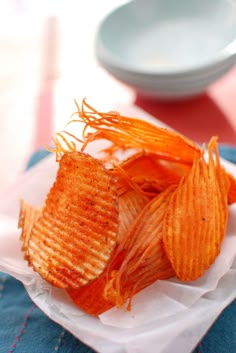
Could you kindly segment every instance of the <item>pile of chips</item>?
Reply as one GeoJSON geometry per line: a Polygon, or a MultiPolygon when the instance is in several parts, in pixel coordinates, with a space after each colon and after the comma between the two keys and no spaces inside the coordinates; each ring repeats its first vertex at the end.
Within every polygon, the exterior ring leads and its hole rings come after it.
{"type": "Polygon", "coordinates": [[[98,315],[113,306],[131,308],[131,302],[134,295],[157,280],[167,279],[176,276],[181,281],[193,281],[202,276],[214,261],[219,253],[226,231],[228,216],[228,205],[236,201],[236,180],[221,165],[218,153],[216,137],[212,137],[207,147],[207,158],[204,149],[180,134],[168,129],[164,129],[138,119],[122,116],[116,112],[102,113],[97,111],[84,101],[69,123],[83,124],[82,139],[70,133],[66,129],[56,135],[55,142],[56,159],[59,164],[57,177],[42,206],[34,207],[21,200],[19,223],[21,230],[22,249],[29,265],[47,281],[53,285],[65,289],[76,305],[91,315],[98,315]],[[85,153],[86,146],[99,138],[108,141],[112,144],[103,151],[103,158],[97,159],[85,153]],[[129,157],[124,160],[118,158],[120,151],[130,153],[129,157]]]}

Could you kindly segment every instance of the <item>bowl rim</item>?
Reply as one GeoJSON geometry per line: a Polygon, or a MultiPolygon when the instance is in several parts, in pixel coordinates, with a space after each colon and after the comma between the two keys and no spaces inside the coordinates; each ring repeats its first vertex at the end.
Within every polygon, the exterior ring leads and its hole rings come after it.
{"type": "Polygon", "coordinates": [[[205,82],[213,82],[227,72],[234,66],[234,62],[232,62],[220,67],[212,73],[207,72],[203,75],[192,76],[182,77],[159,77],[152,75],[153,76],[142,75],[130,72],[124,71],[110,65],[103,64],[107,71],[119,80],[125,81],[130,84],[135,84],[139,83],[139,85],[159,86],[170,86],[176,85],[185,86],[194,84],[195,85],[201,84],[205,82]]]}
{"type": "MultiPolygon", "coordinates": [[[[130,4],[134,2],[133,0],[129,1],[117,7],[107,14],[99,24],[95,38],[95,55],[99,62],[105,67],[105,65],[109,65],[120,69],[120,70],[135,74],[148,76],[169,77],[177,77],[185,75],[202,74],[206,70],[213,70],[227,61],[232,60],[236,62],[236,38],[227,45],[221,50],[218,53],[214,58],[209,60],[204,63],[190,67],[177,69],[176,68],[163,71],[158,69],[150,70],[140,69],[133,66],[125,63],[121,60],[108,49],[104,44],[102,39],[101,34],[103,27],[108,19],[123,8],[130,6],[130,4]]],[[[236,3],[226,0],[222,0],[230,3],[234,7],[236,12],[236,3]]]]}
{"type": "MultiPolygon", "coordinates": [[[[101,54],[100,44],[98,41],[96,44],[96,57],[99,63],[105,68],[110,68],[121,71],[128,74],[134,75],[138,75],[141,77],[148,77],[151,79],[178,79],[189,78],[193,79],[195,77],[204,76],[207,72],[209,76],[209,74],[213,74],[225,66],[230,66],[236,64],[236,51],[226,58],[224,57],[216,59],[213,61],[200,66],[195,67],[190,69],[171,71],[159,71],[155,70],[151,71],[141,70],[135,69],[134,67],[127,65],[123,65],[115,58],[110,58],[109,53],[106,55],[101,54]]],[[[236,39],[234,43],[236,49],[236,39]]]]}
{"type": "Polygon", "coordinates": [[[168,92],[175,91],[186,91],[190,89],[199,89],[204,90],[225,74],[227,73],[232,66],[230,68],[226,67],[218,72],[217,75],[211,76],[208,75],[201,80],[177,81],[172,81],[163,80],[161,83],[158,79],[156,80],[148,81],[144,80],[138,76],[134,78],[127,77],[124,73],[120,74],[108,68],[107,67],[107,71],[115,77],[118,81],[122,82],[126,85],[134,88],[138,91],[142,90],[157,91],[161,92],[162,91],[170,91],[168,92]]]}

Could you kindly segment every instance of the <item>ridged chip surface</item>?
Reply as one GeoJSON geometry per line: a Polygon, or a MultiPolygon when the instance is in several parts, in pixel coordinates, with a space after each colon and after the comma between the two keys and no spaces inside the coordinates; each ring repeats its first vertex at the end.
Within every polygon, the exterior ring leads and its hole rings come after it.
{"type": "Polygon", "coordinates": [[[227,207],[227,192],[221,190],[227,188],[227,176],[223,172],[219,174],[211,159],[209,165],[201,158],[194,162],[192,169],[187,178],[182,181],[170,200],[168,209],[165,216],[163,241],[166,253],[173,267],[178,278],[183,281],[192,281],[198,279],[209,267],[214,261],[219,252],[225,233],[228,212],[227,207]]]}
{"type": "Polygon", "coordinates": [[[134,190],[130,190],[119,196],[118,200],[119,210],[119,219],[118,236],[117,240],[118,244],[120,243],[125,236],[126,232],[129,231],[130,227],[134,224],[133,223],[149,200],[149,198],[143,195],[142,195],[134,190]]]}
{"type": "Polygon", "coordinates": [[[64,288],[76,288],[85,285],[100,275],[104,270],[110,258],[116,243],[118,220],[116,186],[113,179],[107,170],[103,167],[101,163],[90,156],[79,152],[65,153],[61,160],[56,180],[47,197],[42,215],[35,223],[30,236],[29,250],[30,261],[36,271],[45,279],[56,286],[64,288]]]}
{"type": "MultiPolygon", "coordinates": [[[[148,203],[147,203],[133,223],[132,227],[126,234],[122,241],[121,247],[124,255],[124,258],[120,267],[114,276],[112,286],[114,290],[111,294],[114,294],[115,300],[118,307],[124,303],[126,299],[131,298],[135,294],[158,279],[166,279],[174,276],[174,272],[170,262],[165,253],[162,241],[163,233],[163,221],[167,206],[174,189],[170,188],[159,194],[148,203]]],[[[108,296],[111,301],[113,299],[108,296]]]]}
{"type": "Polygon", "coordinates": [[[18,228],[22,229],[20,240],[22,241],[22,251],[24,252],[24,256],[26,260],[30,263],[28,248],[31,232],[35,222],[38,220],[42,213],[42,207],[34,207],[23,200],[21,200],[20,205],[20,212],[19,217],[18,228]]]}

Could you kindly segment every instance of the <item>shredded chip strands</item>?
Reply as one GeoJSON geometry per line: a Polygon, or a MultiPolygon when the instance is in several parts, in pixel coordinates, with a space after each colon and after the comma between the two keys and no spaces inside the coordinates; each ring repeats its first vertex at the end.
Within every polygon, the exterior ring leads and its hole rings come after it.
{"type": "Polygon", "coordinates": [[[183,281],[191,281],[200,277],[204,272],[214,261],[220,250],[221,243],[225,234],[228,213],[226,199],[221,196],[223,191],[227,196],[227,190],[224,189],[227,184],[227,177],[225,173],[219,173],[218,167],[213,160],[212,151],[210,149],[209,164],[207,164],[203,157],[197,158],[194,162],[191,171],[187,177],[183,179],[172,196],[164,220],[164,227],[163,240],[166,253],[173,267],[178,278],[183,281]]]}
{"type": "Polygon", "coordinates": [[[81,109],[77,103],[78,110],[75,114],[79,116],[68,123],[77,122],[84,123],[84,130],[83,134],[84,142],[83,151],[86,148],[87,144],[95,140],[102,139],[106,139],[112,143],[111,147],[104,150],[109,156],[113,156],[116,151],[120,149],[122,151],[135,148],[143,151],[143,150],[154,153],[160,157],[169,160],[182,162],[191,164],[193,159],[200,154],[200,149],[195,143],[177,132],[156,126],[150,123],[136,118],[126,117],[114,112],[106,113],[99,112],[88,104],[84,98],[81,109]],[[94,132],[87,132],[88,128],[94,129],[94,132]]]}
{"type": "Polygon", "coordinates": [[[118,197],[119,213],[119,223],[117,240],[117,244],[121,244],[120,243],[128,230],[132,227],[135,220],[138,216],[144,207],[149,201],[151,199],[146,196],[142,195],[134,190],[130,190],[118,197]]]}
{"type": "Polygon", "coordinates": [[[131,300],[133,295],[152,283],[158,279],[166,279],[174,276],[175,274],[171,265],[165,253],[162,242],[163,230],[163,221],[169,199],[173,192],[174,186],[161,193],[147,204],[140,213],[130,230],[126,233],[114,254],[112,260],[119,256],[122,252],[124,258],[119,269],[113,272],[113,276],[106,286],[105,291],[106,298],[110,301],[115,300],[115,304],[120,308],[128,298],[131,300]]]}
{"type": "Polygon", "coordinates": [[[104,270],[110,258],[116,243],[118,220],[118,216],[116,186],[111,176],[100,162],[89,156],[78,152],[64,154],[61,159],[58,174],[55,182],[49,193],[41,216],[35,223],[31,231],[28,250],[31,264],[40,275],[55,286],[66,288],[76,288],[85,285],[100,275],[104,270]]]}

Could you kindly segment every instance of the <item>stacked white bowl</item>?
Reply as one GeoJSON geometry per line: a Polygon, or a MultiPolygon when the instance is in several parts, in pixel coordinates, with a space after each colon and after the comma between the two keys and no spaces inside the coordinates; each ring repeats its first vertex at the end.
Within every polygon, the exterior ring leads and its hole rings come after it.
{"type": "Polygon", "coordinates": [[[200,94],[210,85],[230,70],[236,64],[236,0],[135,0],[124,4],[111,12],[101,23],[98,30],[95,46],[95,52],[99,63],[116,78],[126,84],[145,95],[153,96],[163,99],[175,99],[184,98],[200,94]]]}

